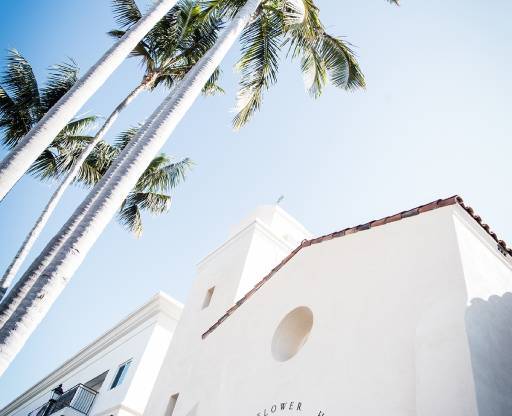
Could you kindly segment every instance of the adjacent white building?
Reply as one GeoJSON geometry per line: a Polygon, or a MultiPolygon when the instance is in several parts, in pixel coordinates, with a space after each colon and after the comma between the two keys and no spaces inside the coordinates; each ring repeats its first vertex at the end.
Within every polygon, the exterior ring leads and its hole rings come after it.
{"type": "Polygon", "coordinates": [[[3,409],[0,416],[68,415],[227,416],[337,416],[344,415],[371,416],[511,416],[512,408],[512,251],[456,196],[312,240],[307,230],[278,206],[263,206],[232,231],[228,240],[199,263],[197,277],[185,306],[161,293],[3,409]],[[61,383],[66,391],[49,409],[47,404],[52,390],[61,383]]]}

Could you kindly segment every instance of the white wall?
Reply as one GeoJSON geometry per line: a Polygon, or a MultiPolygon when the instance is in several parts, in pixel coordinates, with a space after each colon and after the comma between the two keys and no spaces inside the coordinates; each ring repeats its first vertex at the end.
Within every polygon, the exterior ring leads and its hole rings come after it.
{"type": "MultiPolygon", "coordinates": [[[[512,296],[512,261],[498,252],[494,242],[460,206],[454,205],[304,248],[204,340],[200,336],[248,290],[289,253],[309,233],[279,209],[264,208],[237,227],[229,240],[202,261],[198,267],[198,276],[177,327],[177,306],[165,298],[144,312],[144,307],[127,319],[125,331],[122,323],[114,329],[119,336],[98,352],[90,347],[81,364],[62,374],[51,387],[63,381],[66,388],[89,380],[106,369],[110,369],[92,413],[99,416],[120,415],[170,416],[167,408],[172,395],[180,394],[172,416],[263,416],[282,415],[327,416],[351,415],[364,416],[508,416],[512,414],[512,296]],[[272,357],[271,346],[275,330],[286,315],[299,306],[307,306],[314,313],[312,330],[303,348],[290,360],[282,362],[272,357]],[[108,390],[118,364],[132,357],[134,362],[123,385],[112,391],[108,390]],[[212,285],[216,287],[210,306],[202,308],[205,294],[212,285]]],[[[0,416],[25,414],[46,400],[40,388],[14,412],[0,412],[0,416]]]]}
{"type": "MultiPolygon", "coordinates": [[[[199,263],[197,277],[189,296],[164,364],[162,368],[150,401],[151,406],[145,411],[147,415],[159,415],[164,414],[171,396],[182,391],[183,381],[191,377],[193,364],[201,354],[204,343],[201,338],[202,333],[208,328],[229,308],[296,247],[302,240],[311,236],[305,228],[280,208],[275,206],[265,206],[258,209],[234,228],[228,240],[199,263]],[[215,290],[210,306],[203,310],[202,305],[207,290],[214,286],[215,290]]],[[[196,403],[190,403],[184,415],[193,414],[196,403]]],[[[181,393],[175,412],[184,412],[180,408],[183,399],[181,393]]],[[[209,377],[205,380],[201,380],[198,385],[208,382],[209,377]]]]}
{"type": "MultiPolygon", "coordinates": [[[[305,248],[203,341],[195,337],[192,357],[181,352],[192,345],[171,345],[172,359],[168,355],[145,415],[162,416],[169,396],[181,393],[173,416],[185,416],[195,407],[198,416],[264,415],[264,408],[270,414],[272,404],[284,402],[301,402],[301,413],[308,416],[369,415],[469,416],[478,414],[470,353],[465,328],[465,316],[468,299],[453,216],[456,207],[446,207],[407,219],[305,248]],[[313,329],[304,347],[297,356],[286,362],[278,362],[272,356],[270,348],[274,330],[289,311],[301,305],[309,307],[314,315],[313,329]]],[[[183,331],[198,335],[198,321],[190,319],[183,331]]]]}
{"type": "Polygon", "coordinates": [[[496,241],[481,232],[478,225],[469,221],[463,213],[457,212],[455,218],[456,227],[467,288],[467,297],[466,324],[473,368],[480,416],[512,416],[512,265],[509,257],[505,257],[496,250],[496,241]]]}

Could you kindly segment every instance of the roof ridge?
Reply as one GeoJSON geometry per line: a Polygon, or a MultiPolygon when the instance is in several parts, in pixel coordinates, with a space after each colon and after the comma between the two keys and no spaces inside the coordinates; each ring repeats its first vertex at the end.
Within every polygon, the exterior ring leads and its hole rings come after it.
{"type": "Polygon", "coordinates": [[[305,239],[261,280],[247,293],[240,299],[218,320],[205,332],[203,333],[202,338],[204,339],[226,320],[230,315],[244,303],[269,280],[278,271],[303,248],[326,241],[363,231],[397,221],[440,208],[457,204],[463,208],[496,242],[503,252],[512,256],[512,249],[507,247],[505,241],[498,239],[497,235],[490,229],[489,225],[485,224],[480,216],[475,214],[474,210],[469,206],[465,205],[463,199],[458,195],[454,195],[444,199],[439,199],[429,203],[385,217],[352,227],[348,228],[311,239],[305,239]]]}

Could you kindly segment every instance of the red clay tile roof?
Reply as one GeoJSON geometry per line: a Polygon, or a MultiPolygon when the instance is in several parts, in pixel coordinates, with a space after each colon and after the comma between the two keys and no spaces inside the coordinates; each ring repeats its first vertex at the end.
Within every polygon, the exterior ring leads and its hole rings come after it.
{"type": "Polygon", "coordinates": [[[262,280],[257,283],[255,287],[239,300],[214,324],[202,335],[203,340],[219,326],[236,310],[261,288],[264,284],[292,258],[301,250],[306,247],[336,238],[366,230],[413,216],[447,206],[458,204],[496,241],[499,250],[504,254],[512,255],[512,249],[508,248],[506,244],[503,240],[499,240],[496,234],[492,231],[488,225],[483,222],[480,216],[476,215],[471,207],[465,205],[461,197],[456,195],[445,199],[442,199],[390,216],[353,227],[349,228],[309,240],[305,240],[296,248],[265,276],[262,280]]]}

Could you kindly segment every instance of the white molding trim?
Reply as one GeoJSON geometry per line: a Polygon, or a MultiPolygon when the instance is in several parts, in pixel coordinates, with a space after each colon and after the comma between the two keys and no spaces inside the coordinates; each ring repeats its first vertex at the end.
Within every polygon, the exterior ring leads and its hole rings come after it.
{"type": "Polygon", "coordinates": [[[282,246],[285,250],[289,250],[291,251],[296,248],[296,245],[292,245],[284,239],[279,236],[266,224],[259,219],[255,219],[220,246],[204,257],[197,265],[198,268],[204,267],[211,259],[234,243],[241,238],[250,231],[255,228],[256,228],[263,232],[268,238],[276,242],[277,244],[282,246]]]}
{"type": "Polygon", "coordinates": [[[512,269],[512,259],[510,255],[505,256],[499,252],[497,247],[498,243],[486,232],[470,214],[459,205],[454,206],[453,215],[463,224],[479,239],[481,243],[491,251],[494,255],[497,258],[510,269],[512,269]]]}

